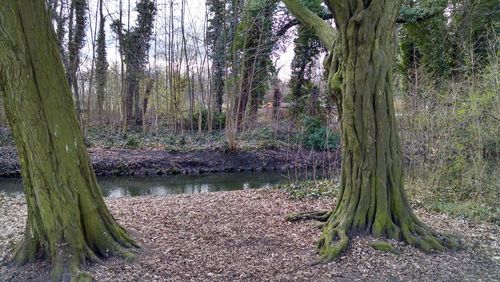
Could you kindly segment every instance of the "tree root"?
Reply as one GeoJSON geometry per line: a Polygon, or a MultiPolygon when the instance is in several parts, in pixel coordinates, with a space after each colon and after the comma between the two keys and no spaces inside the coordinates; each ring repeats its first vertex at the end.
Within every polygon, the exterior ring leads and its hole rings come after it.
{"type": "Polygon", "coordinates": [[[32,237],[30,232],[26,229],[23,239],[14,253],[9,264],[12,266],[21,266],[47,256],[52,262],[52,266],[51,277],[52,281],[92,281],[92,275],[81,268],[88,262],[95,263],[100,263],[102,258],[107,258],[113,256],[118,256],[130,262],[135,258],[138,246],[123,229],[116,225],[114,226],[109,226],[109,231],[99,238],[95,237],[91,237],[89,242],[82,238],[81,240],[63,240],[59,243],[52,245],[47,241],[42,241],[37,237],[32,237]]]}
{"type": "MultiPolygon", "coordinates": [[[[350,241],[350,235],[356,233],[363,233],[380,238],[385,238],[401,240],[425,252],[444,251],[446,248],[454,250],[462,249],[463,245],[457,237],[450,235],[441,234],[434,231],[422,222],[411,213],[405,219],[399,226],[390,219],[376,221],[372,224],[363,228],[353,228],[352,218],[342,213],[342,217],[327,211],[311,212],[295,213],[287,216],[287,221],[296,221],[312,219],[318,220],[322,222],[323,228],[321,236],[317,244],[318,252],[320,257],[318,263],[327,263],[337,258],[344,250],[348,248],[350,241]],[[358,232],[362,230],[366,230],[363,232],[358,232]]],[[[394,248],[388,251],[396,253],[394,248]]]]}
{"type": "Polygon", "coordinates": [[[21,266],[27,263],[33,262],[37,259],[43,257],[43,252],[42,252],[37,240],[32,239],[24,237],[23,239],[15,251],[10,263],[13,266],[21,266]]]}
{"type": "Polygon", "coordinates": [[[309,211],[311,212],[306,212],[292,213],[287,215],[286,218],[287,221],[294,222],[305,220],[316,220],[322,222],[326,222],[328,219],[331,213],[331,211],[309,211]]]}
{"type": "Polygon", "coordinates": [[[84,255],[74,252],[76,251],[67,244],[64,246],[59,246],[57,253],[53,259],[51,277],[52,275],[52,281],[68,281],[83,282],[92,281],[93,279],[91,274],[87,272],[81,270],[81,266],[85,259],[84,255]]]}
{"type": "Polygon", "coordinates": [[[392,244],[382,241],[377,240],[373,240],[369,242],[369,244],[373,249],[384,252],[389,252],[394,254],[399,255],[400,253],[392,244]]]}
{"type": "Polygon", "coordinates": [[[345,228],[337,227],[332,228],[330,225],[326,225],[320,238],[317,244],[318,250],[320,256],[319,263],[324,263],[329,262],[333,260],[339,256],[348,246],[350,241],[345,228]]]}
{"type": "Polygon", "coordinates": [[[402,224],[401,229],[402,239],[409,244],[420,249],[425,252],[442,251],[446,248],[453,250],[457,250],[465,248],[462,242],[460,242],[459,238],[452,235],[447,235],[438,233],[433,230],[412,215],[412,219],[409,224],[402,224]]]}

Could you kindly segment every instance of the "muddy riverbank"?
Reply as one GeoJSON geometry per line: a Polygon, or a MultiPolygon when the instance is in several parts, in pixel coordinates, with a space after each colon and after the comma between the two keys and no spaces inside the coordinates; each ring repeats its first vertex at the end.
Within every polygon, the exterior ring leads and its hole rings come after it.
{"type": "MultiPolygon", "coordinates": [[[[293,150],[268,150],[242,151],[234,153],[228,153],[220,150],[187,152],[170,152],[152,149],[114,149],[88,148],[94,170],[98,176],[117,175],[123,176],[132,175],[192,174],[226,172],[278,170],[282,171],[291,170],[291,171],[309,168],[320,168],[327,170],[335,168],[340,166],[339,152],[320,152],[301,149],[293,150]]],[[[15,147],[11,146],[0,147],[0,177],[20,177],[20,168],[15,147]]]]}

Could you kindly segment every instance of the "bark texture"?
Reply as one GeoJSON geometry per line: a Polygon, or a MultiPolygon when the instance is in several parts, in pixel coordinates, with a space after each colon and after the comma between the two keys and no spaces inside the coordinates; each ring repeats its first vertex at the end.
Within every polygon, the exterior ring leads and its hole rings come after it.
{"type": "Polygon", "coordinates": [[[44,1],[14,0],[0,1],[0,92],[3,96],[7,115],[14,137],[19,155],[28,210],[27,226],[24,237],[13,256],[14,264],[23,264],[45,256],[53,262],[52,276],[54,281],[83,280],[91,280],[90,276],[80,269],[87,260],[94,261],[114,255],[129,257],[137,245],[117,223],[106,207],[88,158],[72,100],[70,88],[66,79],[61,59],[44,1]]]}
{"type": "MultiPolygon", "coordinates": [[[[349,245],[349,236],[358,233],[403,240],[426,251],[441,250],[446,246],[453,247],[457,246],[456,241],[435,232],[418,220],[411,210],[405,196],[401,145],[393,100],[392,83],[392,70],[395,47],[395,24],[402,1],[384,0],[359,1],[355,0],[336,1],[331,0],[326,2],[334,17],[337,28],[337,33],[333,40],[317,34],[324,44],[330,44],[330,54],[325,65],[328,72],[328,88],[338,107],[341,119],[342,139],[342,158],[341,191],[336,207],[327,217],[323,217],[326,222],[318,244],[321,260],[328,261],[338,256],[349,245]]],[[[319,27],[319,16],[314,20],[308,19],[314,16],[308,13],[308,17],[298,16],[300,20],[307,21],[312,30],[333,29],[329,26],[319,27]]],[[[295,14],[307,10],[295,0],[284,0],[287,7],[292,6],[291,12],[295,14]]]]}

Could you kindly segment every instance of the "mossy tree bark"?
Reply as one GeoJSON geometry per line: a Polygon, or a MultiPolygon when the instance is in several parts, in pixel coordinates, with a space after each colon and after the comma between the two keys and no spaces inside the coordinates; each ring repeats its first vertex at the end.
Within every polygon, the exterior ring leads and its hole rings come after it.
{"type": "Polygon", "coordinates": [[[403,187],[403,170],[401,146],[393,101],[392,82],[392,69],[395,52],[395,24],[402,0],[371,0],[367,1],[349,0],[331,0],[326,2],[334,17],[337,29],[334,29],[304,7],[296,0],[283,0],[293,14],[315,32],[329,50],[330,54],[325,65],[328,72],[328,88],[338,107],[341,119],[342,139],[342,157],[341,192],[334,210],[322,219],[326,220],[318,246],[322,261],[328,261],[338,256],[349,245],[349,236],[358,233],[403,240],[426,251],[443,249],[444,246],[453,246],[455,241],[436,233],[416,218],[409,206],[403,187]]]}
{"type": "Polygon", "coordinates": [[[24,237],[13,258],[14,263],[23,264],[44,256],[52,260],[53,266],[52,274],[53,280],[81,280],[90,279],[89,275],[81,271],[81,266],[88,260],[94,261],[114,255],[129,257],[137,246],[124,229],[119,226],[105,205],[87,154],[77,120],[69,86],[67,81],[54,34],[44,1],[14,0],[0,1],[0,93],[4,98],[5,109],[12,130],[19,155],[28,211],[27,225],[24,237]]]}

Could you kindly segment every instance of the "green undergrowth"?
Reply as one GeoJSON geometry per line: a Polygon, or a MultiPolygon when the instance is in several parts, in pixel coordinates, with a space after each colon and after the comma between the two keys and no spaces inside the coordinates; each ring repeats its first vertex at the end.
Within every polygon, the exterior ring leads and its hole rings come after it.
{"type": "Polygon", "coordinates": [[[186,152],[193,151],[214,150],[221,149],[223,142],[223,136],[220,134],[202,134],[204,135],[191,134],[155,133],[143,133],[133,132],[123,133],[116,131],[111,131],[99,128],[88,128],[85,138],[87,146],[108,149],[120,148],[135,149],[162,149],[171,152],[186,152]]]}
{"type": "Polygon", "coordinates": [[[302,118],[302,121],[304,128],[302,136],[303,140],[303,146],[308,149],[317,150],[337,150],[340,146],[340,136],[339,132],[335,132],[328,128],[324,124],[319,118],[307,116],[302,118]]]}
{"type": "Polygon", "coordinates": [[[477,203],[467,201],[458,203],[454,202],[433,202],[428,204],[428,209],[435,211],[444,213],[450,215],[454,217],[461,218],[472,219],[478,221],[487,221],[495,223],[500,224],[500,207],[492,207],[485,204],[477,203]]]}
{"type": "MultiPolygon", "coordinates": [[[[427,185],[427,179],[416,179],[413,177],[407,177],[406,188],[412,206],[417,207],[421,207],[429,211],[447,214],[455,218],[495,223],[500,225],[500,206],[494,203],[494,198],[477,202],[470,200],[458,200],[450,196],[446,197],[439,193],[440,189],[427,185]]],[[[337,197],[340,189],[339,183],[329,180],[305,180],[276,185],[275,189],[281,189],[286,192],[289,198],[295,200],[306,199],[333,198],[337,197]]]]}
{"type": "MultiPolygon", "coordinates": [[[[211,132],[193,133],[188,130],[177,132],[166,130],[161,130],[154,132],[131,131],[124,133],[116,128],[103,126],[97,127],[92,126],[85,129],[85,142],[88,147],[106,149],[157,149],[169,152],[218,151],[224,151],[228,148],[224,130],[215,130],[211,132]]],[[[334,151],[340,148],[339,134],[327,128],[318,118],[306,117],[296,122],[284,121],[279,123],[255,126],[255,128],[246,128],[237,134],[237,147],[239,151],[249,152],[261,150],[293,150],[301,148],[319,151],[334,151]]],[[[6,124],[0,122],[0,146],[14,145],[13,138],[6,124]]]]}
{"type": "Polygon", "coordinates": [[[284,190],[288,195],[290,199],[298,200],[308,198],[334,198],[338,195],[339,189],[339,184],[331,180],[302,180],[304,181],[291,182],[277,185],[276,188],[284,190]]]}
{"type": "Polygon", "coordinates": [[[429,178],[417,177],[410,175],[406,181],[406,189],[410,200],[413,205],[422,207],[430,211],[438,212],[453,216],[451,217],[479,221],[485,221],[500,224],[500,207],[498,204],[498,200],[500,188],[500,182],[491,181],[488,191],[482,191],[486,194],[481,197],[470,195],[467,197],[451,191],[457,189],[449,183],[449,187],[441,181],[432,183],[429,178]]]}
{"type": "Polygon", "coordinates": [[[464,65],[465,73],[457,74],[448,79],[437,77],[420,69],[416,69],[414,78],[418,76],[418,84],[411,85],[412,88],[396,87],[396,95],[398,99],[399,117],[405,162],[408,166],[406,181],[406,186],[410,199],[429,210],[441,212],[460,218],[500,223],[500,99],[498,83],[498,52],[494,51],[488,64],[477,70],[473,65],[464,65]]]}
{"type": "MultiPolygon", "coordinates": [[[[93,127],[86,130],[85,138],[87,146],[91,147],[109,149],[119,148],[138,149],[161,149],[170,152],[180,152],[226,150],[226,139],[224,131],[214,131],[210,133],[204,132],[200,134],[187,131],[177,133],[168,131],[153,133],[132,132],[122,133],[119,131],[93,127]]],[[[238,150],[247,152],[265,149],[268,150],[279,150],[297,148],[315,149],[319,150],[321,146],[311,146],[304,142],[303,131],[287,127],[281,128],[264,127],[245,130],[238,134],[237,140],[238,146],[238,150]]],[[[332,146],[327,149],[336,149],[338,145],[332,146]]],[[[313,138],[315,142],[321,142],[313,138]]]]}

